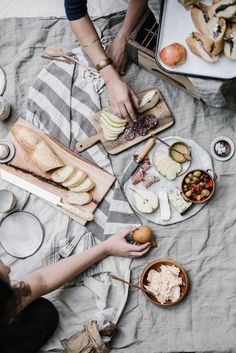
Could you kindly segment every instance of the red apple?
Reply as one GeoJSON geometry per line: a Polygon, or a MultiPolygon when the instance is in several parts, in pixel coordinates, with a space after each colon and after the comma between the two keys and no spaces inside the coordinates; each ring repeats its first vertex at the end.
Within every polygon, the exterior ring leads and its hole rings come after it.
{"type": "Polygon", "coordinates": [[[166,66],[173,67],[177,66],[177,65],[185,63],[187,55],[186,49],[185,48],[182,44],[178,43],[175,42],[161,49],[160,53],[160,57],[162,61],[166,66]]]}

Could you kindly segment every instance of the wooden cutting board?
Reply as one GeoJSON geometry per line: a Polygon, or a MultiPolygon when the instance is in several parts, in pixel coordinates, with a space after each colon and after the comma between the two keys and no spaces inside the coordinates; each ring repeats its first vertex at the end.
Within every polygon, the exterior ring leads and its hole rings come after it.
{"type": "MultiPolygon", "coordinates": [[[[86,172],[96,185],[92,191],[93,201],[86,205],[79,208],[94,212],[100,202],[104,197],[114,182],[116,178],[112,175],[73,152],[58,141],[43,132],[31,124],[20,118],[19,118],[13,126],[23,126],[28,127],[34,131],[42,137],[65,164],[74,166],[86,172]]],[[[32,183],[57,195],[61,197],[62,201],[66,204],[65,197],[67,190],[57,185],[50,184],[50,172],[44,173],[39,170],[37,166],[32,161],[29,156],[10,132],[7,137],[8,140],[12,141],[16,149],[15,157],[7,164],[0,164],[0,168],[12,173],[32,183]]],[[[51,205],[71,218],[84,225],[86,221],[77,216],[72,214],[58,206],[51,204],[51,205]]]]}
{"type": "MultiPolygon", "coordinates": [[[[137,134],[136,138],[131,141],[126,141],[122,133],[117,140],[113,141],[109,141],[104,138],[102,128],[100,122],[101,110],[92,117],[92,122],[98,133],[88,138],[78,142],[76,145],[76,149],[81,152],[87,149],[92,146],[100,140],[109,154],[115,154],[119,153],[144,140],[148,138],[152,135],[164,130],[174,124],[174,118],[172,115],[163,98],[160,93],[160,99],[157,105],[152,109],[138,116],[140,118],[148,114],[154,114],[158,119],[158,124],[156,128],[151,130],[149,134],[145,136],[141,136],[137,134]]],[[[144,95],[146,93],[152,89],[156,89],[156,87],[150,87],[144,91],[136,94],[140,100],[144,95]]],[[[107,111],[113,113],[111,106],[103,109],[107,111]]]]}

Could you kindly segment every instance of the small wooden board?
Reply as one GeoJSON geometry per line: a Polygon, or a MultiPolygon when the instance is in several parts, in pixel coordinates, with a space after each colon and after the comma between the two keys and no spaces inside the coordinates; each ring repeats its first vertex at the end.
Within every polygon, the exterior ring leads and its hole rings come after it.
{"type": "MultiPolygon", "coordinates": [[[[100,124],[100,119],[101,111],[95,114],[92,119],[93,124],[97,131],[97,134],[77,143],[76,147],[79,152],[81,152],[87,149],[92,146],[100,140],[109,154],[117,154],[133,146],[155,134],[166,129],[174,124],[174,119],[162,96],[160,95],[160,99],[157,105],[152,109],[138,116],[141,118],[143,115],[151,114],[155,115],[158,119],[158,126],[154,129],[152,129],[148,135],[144,136],[137,135],[135,139],[131,141],[126,141],[122,133],[116,141],[109,141],[104,138],[102,128],[100,124]]],[[[150,87],[144,91],[137,93],[138,98],[142,99],[143,95],[152,89],[156,89],[156,87],[150,87]]],[[[112,108],[110,106],[104,109],[109,112],[112,112],[112,108]]]]}
{"type": "MultiPolygon", "coordinates": [[[[58,141],[43,132],[31,124],[20,118],[19,118],[14,125],[15,126],[21,125],[22,126],[28,127],[34,131],[42,137],[65,164],[74,166],[86,172],[96,185],[96,186],[92,191],[93,201],[79,208],[94,212],[98,205],[112,185],[116,178],[107,172],[73,152],[58,141]]],[[[54,185],[50,184],[50,172],[45,173],[41,172],[38,168],[32,161],[27,153],[16,140],[10,131],[7,137],[8,140],[12,141],[16,149],[15,157],[7,164],[0,164],[0,169],[3,169],[28,181],[61,197],[62,202],[66,203],[65,198],[67,190],[54,185]]],[[[71,218],[84,225],[86,221],[72,214],[58,206],[52,204],[51,205],[71,218]]]]}

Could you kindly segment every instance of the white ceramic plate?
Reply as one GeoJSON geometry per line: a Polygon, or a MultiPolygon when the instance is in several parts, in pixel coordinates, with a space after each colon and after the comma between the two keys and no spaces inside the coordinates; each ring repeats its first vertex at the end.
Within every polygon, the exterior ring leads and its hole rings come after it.
{"type": "Polygon", "coordinates": [[[217,160],[222,161],[226,161],[230,159],[233,156],[235,149],[233,141],[229,138],[225,136],[219,136],[212,141],[211,146],[211,153],[213,157],[217,160]],[[226,142],[230,148],[230,152],[225,157],[224,153],[222,156],[217,154],[215,149],[216,143],[226,142]]]}
{"type": "Polygon", "coordinates": [[[1,67],[0,68],[0,96],[3,95],[4,92],[6,87],[6,77],[5,73],[1,67]]]}
{"type": "MultiPolygon", "coordinates": [[[[215,63],[208,63],[191,52],[186,43],[185,39],[191,32],[196,31],[190,15],[190,11],[188,11],[176,0],[165,0],[162,9],[162,14],[160,18],[159,35],[158,41],[157,43],[156,58],[158,64],[161,68],[170,73],[185,74],[191,76],[199,76],[208,78],[229,79],[236,77],[236,61],[227,59],[222,52],[217,62],[215,63]],[[183,44],[187,51],[187,59],[185,63],[174,68],[167,67],[161,60],[159,54],[161,49],[174,42],[177,42],[183,44]]],[[[212,1],[208,1],[208,3],[212,3],[212,1]]]]}
{"type": "Polygon", "coordinates": [[[19,258],[26,258],[33,255],[40,247],[43,241],[44,233],[41,225],[37,217],[32,214],[28,212],[22,211],[17,211],[6,216],[2,221],[0,227],[0,241],[2,246],[7,253],[14,257],[19,258]]]}
{"type": "MultiPolygon", "coordinates": [[[[204,207],[205,203],[197,204],[193,204],[191,208],[183,215],[180,215],[170,202],[169,204],[171,213],[171,217],[169,221],[163,221],[160,216],[160,211],[159,206],[155,212],[149,214],[143,213],[136,209],[133,193],[129,188],[141,188],[146,190],[142,183],[142,181],[134,186],[131,182],[130,178],[125,185],[124,188],[125,193],[128,200],[134,210],[147,220],[160,225],[168,225],[180,222],[191,217],[201,210],[204,207]]],[[[213,168],[211,158],[207,152],[198,144],[194,141],[190,139],[186,139],[176,136],[170,136],[172,137],[163,138],[166,142],[170,144],[179,141],[185,142],[187,144],[192,148],[192,156],[191,169],[201,169],[205,170],[213,168]]],[[[154,167],[152,167],[147,171],[160,177],[160,181],[152,185],[147,189],[157,194],[161,191],[168,191],[175,186],[180,187],[183,175],[179,176],[174,180],[170,181],[163,176],[158,173],[154,167]]],[[[151,163],[153,160],[153,156],[157,150],[161,150],[168,151],[168,147],[167,147],[159,142],[156,142],[156,146],[149,152],[149,156],[151,163]]],[[[183,169],[187,168],[187,161],[183,165],[183,169]]],[[[139,147],[142,148],[142,145],[139,147]]]]}

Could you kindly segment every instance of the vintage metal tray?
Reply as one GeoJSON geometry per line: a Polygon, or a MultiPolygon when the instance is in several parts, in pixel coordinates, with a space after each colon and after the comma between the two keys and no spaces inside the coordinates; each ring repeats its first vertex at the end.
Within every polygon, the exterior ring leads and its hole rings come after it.
{"type": "MultiPolygon", "coordinates": [[[[208,78],[219,79],[232,79],[236,77],[236,61],[227,59],[222,52],[217,62],[213,63],[208,63],[196,55],[191,52],[186,43],[185,39],[191,32],[196,30],[192,21],[190,11],[188,11],[176,0],[166,0],[162,1],[161,8],[158,37],[155,55],[156,61],[159,67],[168,73],[188,75],[188,76],[208,78]],[[174,42],[177,42],[183,44],[187,51],[187,59],[185,63],[172,69],[166,66],[161,60],[159,54],[161,49],[174,42]]],[[[206,1],[211,5],[212,1],[206,1]]]]}

